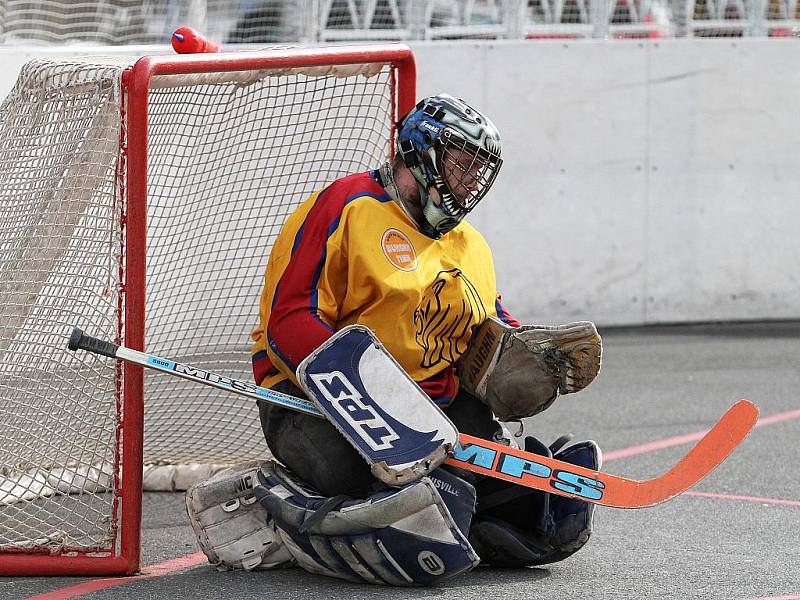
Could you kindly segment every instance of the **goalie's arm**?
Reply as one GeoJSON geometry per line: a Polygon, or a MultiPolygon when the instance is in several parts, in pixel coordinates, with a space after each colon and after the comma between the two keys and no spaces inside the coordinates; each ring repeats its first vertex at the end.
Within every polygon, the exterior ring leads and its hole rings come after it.
{"type": "Polygon", "coordinates": [[[265,276],[265,282],[260,303],[260,324],[254,335],[257,347],[263,349],[272,365],[285,377],[294,381],[297,367],[303,359],[333,335],[340,310],[337,299],[344,298],[348,277],[344,249],[345,242],[340,225],[346,197],[335,183],[308,198],[303,205],[289,217],[274,244],[265,276]]]}

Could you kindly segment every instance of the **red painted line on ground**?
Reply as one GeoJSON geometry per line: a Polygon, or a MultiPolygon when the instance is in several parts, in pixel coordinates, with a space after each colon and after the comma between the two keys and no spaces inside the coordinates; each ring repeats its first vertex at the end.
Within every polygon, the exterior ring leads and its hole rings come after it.
{"type": "Polygon", "coordinates": [[[782,413],[778,413],[767,417],[760,417],[756,426],[766,425],[775,423],[800,417],[800,409],[796,410],[788,411],[782,413]]]}
{"type": "Polygon", "coordinates": [[[208,559],[203,552],[198,552],[158,563],[143,568],[139,577],[153,577],[167,574],[184,569],[207,563],[208,559]]]}
{"type": "MultiPolygon", "coordinates": [[[[699,432],[677,436],[643,444],[603,453],[604,462],[638,455],[674,446],[681,445],[699,440],[706,434],[708,430],[704,430],[699,432]]],[[[792,410],[765,417],[761,417],[754,427],[759,427],[793,419],[800,418],[800,410],[792,410]]]]}
{"type": "Polygon", "coordinates": [[[84,582],[30,597],[27,600],[64,600],[78,597],[101,590],[127,584],[146,579],[162,576],[202,564],[208,562],[206,557],[202,552],[198,552],[148,566],[142,569],[140,575],[125,577],[103,578],[84,582]]]}
{"type": "Polygon", "coordinates": [[[685,444],[699,440],[706,434],[708,430],[673,437],[633,446],[603,453],[603,460],[606,462],[618,459],[647,453],[666,448],[685,444]]]}
{"type": "Polygon", "coordinates": [[[687,491],[684,495],[706,497],[718,499],[738,500],[741,501],[754,502],[762,504],[775,504],[800,507],[800,501],[774,498],[742,495],[738,495],[719,493],[714,493],[687,491]]]}
{"type": "MultiPolygon", "coordinates": [[[[608,452],[603,455],[604,462],[621,458],[638,455],[699,440],[708,432],[706,430],[694,433],[682,435],[608,452]]],[[[730,494],[687,491],[686,495],[719,499],[732,500],[800,507],[800,501],[774,498],[730,494]]],[[[765,417],[760,417],[755,427],[768,425],[794,419],[800,418],[800,410],[792,410],[765,417]]],[[[800,595],[796,596],[789,596],[754,598],[748,600],[800,600],[800,595]]]]}

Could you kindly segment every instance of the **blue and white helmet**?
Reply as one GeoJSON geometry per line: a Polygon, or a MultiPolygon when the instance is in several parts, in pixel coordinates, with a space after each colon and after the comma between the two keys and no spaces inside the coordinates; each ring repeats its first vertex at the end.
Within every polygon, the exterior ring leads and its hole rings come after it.
{"type": "Polygon", "coordinates": [[[422,99],[398,124],[397,141],[398,151],[420,187],[421,204],[425,218],[436,232],[444,233],[455,227],[477,204],[490,189],[501,166],[501,140],[498,130],[486,116],[463,101],[446,94],[441,94],[422,99]]]}

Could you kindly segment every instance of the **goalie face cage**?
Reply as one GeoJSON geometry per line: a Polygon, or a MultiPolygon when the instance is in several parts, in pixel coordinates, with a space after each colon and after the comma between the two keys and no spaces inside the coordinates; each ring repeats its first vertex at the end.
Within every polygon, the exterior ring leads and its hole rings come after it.
{"type": "Polygon", "coordinates": [[[231,463],[264,456],[266,450],[253,404],[193,385],[145,378],[141,367],[65,350],[73,325],[141,351],[147,334],[148,348],[233,377],[250,378],[248,333],[257,325],[257,305],[271,243],[288,213],[314,190],[345,174],[374,168],[393,154],[393,123],[415,103],[415,64],[408,47],[378,45],[142,58],[133,67],[114,61],[29,62],[0,112],[0,421],[0,575],[79,575],[130,574],[139,570],[142,464],[231,463]]]}

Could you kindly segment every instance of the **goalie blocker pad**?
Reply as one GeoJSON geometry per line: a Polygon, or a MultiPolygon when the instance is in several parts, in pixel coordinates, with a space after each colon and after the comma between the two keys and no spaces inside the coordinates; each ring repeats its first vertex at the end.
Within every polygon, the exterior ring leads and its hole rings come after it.
{"type": "Polygon", "coordinates": [[[458,431],[441,410],[403,370],[367,327],[353,325],[342,329],[313,352],[297,368],[297,378],[301,387],[320,410],[350,442],[367,461],[374,476],[388,485],[397,486],[419,479],[441,464],[452,450],[458,439],[458,431]]]}
{"type": "Polygon", "coordinates": [[[299,481],[293,473],[270,460],[260,468],[255,492],[261,504],[274,519],[285,546],[299,565],[309,572],[360,583],[400,586],[431,585],[470,570],[478,564],[479,558],[466,539],[475,506],[475,489],[465,481],[441,469],[399,489],[392,488],[374,493],[364,499],[351,499],[345,496],[322,497],[299,481]]]}

